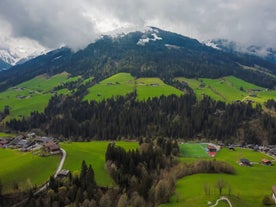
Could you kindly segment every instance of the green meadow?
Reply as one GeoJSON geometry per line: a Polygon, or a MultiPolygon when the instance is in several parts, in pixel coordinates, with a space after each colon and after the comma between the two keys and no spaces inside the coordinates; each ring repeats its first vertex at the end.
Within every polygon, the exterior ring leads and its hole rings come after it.
{"type": "Polygon", "coordinates": [[[5,132],[0,132],[0,138],[9,138],[14,137],[14,134],[4,133],[5,132]]]}
{"type": "Polygon", "coordinates": [[[144,100],[150,99],[154,97],[159,97],[163,95],[166,96],[170,96],[168,95],[174,94],[178,96],[179,96],[184,93],[172,86],[166,84],[159,78],[138,78],[136,81],[136,89],[137,99],[141,101],[144,100]]]}
{"type": "MultiPolygon", "coordinates": [[[[235,175],[219,174],[198,174],[185,177],[177,181],[175,193],[168,204],[160,205],[163,207],[173,207],[188,206],[192,207],[205,206],[209,206],[207,202],[212,202],[213,205],[220,196],[218,190],[216,187],[216,182],[220,179],[224,180],[226,184],[225,188],[223,188],[222,194],[230,199],[234,207],[262,207],[262,199],[266,194],[270,195],[272,185],[276,185],[275,174],[276,170],[276,166],[265,166],[258,163],[264,158],[272,160],[272,158],[264,154],[247,149],[243,149],[237,148],[234,152],[224,148],[218,152],[215,159],[228,162],[235,168],[236,173],[235,175]],[[239,161],[241,158],[245,158],[254,163],[252,167],[239,166],[239,161]],[[210,195],[206,195],[205,191],[206,187],[210,189],[210,195]]],[[[187,162],[196,160],[192,158],[185,158],[180,160],[187,162]]],[[[229,206],[222,202],[218,206],[220,207],[229,206]]]]}
{"type": "Polygon", "coordinates": [[[194,91],[198,99],[202,99],[203,95],[207,95],[214,99],[214,100],[218,100],[223,101],[228,103],[233,102],[238,100],[243,101],[251,101],[259,103],[263,105],[264,102],[271,98],[276,98],[276,90],[269,90],[247,82],[237,78],[233,76],[228,76],[223,78],[213,79],[202,78],[198,79],[176,78],[181,82],[186,82],[194,91]]]}
{"type": "Polygon", "coordinates": [[[25,189],[31,186],[37,185],[37,186],[42,184],[49,179],[50,175],[54,174],[60,160],[60,156],[40,157],[29,152],[21,152],[16,150],[6,149],[0,149],[0,158],[1,162],[0,173],[0,179],[3,185],[3,191],[8,192],[15,191],[13,187],[15,182],[17,182],[20,190],[25,189]]]}
{"type": "MultiPolygon", "coordinates": [[[[3,111],[5,106],[9,106],[10,114],[5,120],[8,120],[12,118],[20,118],[24,116],[29,116],[32,111],[43,112],[48,103],[48,102],[52,95],[52,91],[55,87],[68,80],[69,74],[64,72],[51,77],[45,75],[41,75],[34,78],[21,84],[17,85],[14,87],[10,88],[5,91],[0,93],[0,110],[3,111]]],[[[66,88],[56,92],[59,94],[61,93],[68,94],[69,92],[66,88]]],[[[72,78],[71,77],[71,81],[76,79],[72,78]]]]}
{"type": "MultiPolygon", "coordinates": [[[[79,172],[81,168],[81,164],[84,159],[86,161],[87,165],[91,164],[95,172],[95,176],[97,184],[101,186],[113,186],[114,182],[110,176],[105,166],[105,154],[107,147],[110,142],[108,141],[95,141],[91,142],[82,142],[62,143],[61,145],[63,149],[67,152],[67,157],[64,164],[64,169],[68,169],[73,172],[79,172]]],[[[138,148],[138,142],[127,142],[120,141],[115,144],[122,147],[127,150],[134,149],[138,148]]]]}
{"type": "Polygon", "coordinates": [[[185,143],[183,144],[179,144],[180,152],[180,156],[184,157],[197,158],[208,158],[210,157],[208,153],[206,152],[205,147],[206,149],[206,144],[185,143]]]}
{"type": "Polygon", "coordinates": [[[93,86],[88,89],[88,93],[84,98],[83,100],[87,100],[89,101],[93,100],[100,101],[110,98],[120,96],[125,96],[125,95],[133,92],[134,90],[134,78],[128,73],[118,73],[108,78],[93,86]]]}

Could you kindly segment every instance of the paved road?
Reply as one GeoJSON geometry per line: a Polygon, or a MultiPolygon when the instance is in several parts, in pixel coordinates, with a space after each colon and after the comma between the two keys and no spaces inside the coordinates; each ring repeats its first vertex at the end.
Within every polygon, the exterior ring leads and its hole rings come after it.
{"type": "MultiPolygon", "coordinates": [[[[55,179],[57,176],[57,175],[62,168],[64,164],[66,158],[66,154],[67,155],[65,150],[61,148],[62,156],[61,160],[56,171],[54,175],[55,179]]],[[[49,182],[47,182],[37,190],[34,193],[34,195],[40,194],[39,193],[44,191],[48,188],[49,184],[49,182]]],[[[12,207],[17,207],[23,205],[28,199],[29,198],[25,198],[25,199],[18,203],[13,205],[12,207]]]]}
{"type": "Polygon", "coordinates": [[[64,164],[66,158],[66,154],[67,155],[65,150],[61,148],[60,151],[61,149],[62,154],[62,158],[60,162],[58,167],[54,176],[56,179],[57,175],[62,168],[64,164]]]}
{"type": "Polygon", "coordinates": [[[221,198],[217,200],[215,204],[209,207],[214,207],[218,205],[220,201],[224,201],[223,200],[227,202],[228,203],[230,207],[232,207],[232,205],[230,201],[227,197],[223,196],[221,198]]]}

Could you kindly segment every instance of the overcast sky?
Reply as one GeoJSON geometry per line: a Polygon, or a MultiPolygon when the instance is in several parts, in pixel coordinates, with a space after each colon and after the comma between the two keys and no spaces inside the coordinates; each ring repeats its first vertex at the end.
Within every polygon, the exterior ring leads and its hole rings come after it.
{"type": "Polygon", "coordinates": [[[127,29],[136,30],[148,25],[175,32],[201,40],[216,38],[225,38],[247,44],[252,44],[276,48],[276,0],[0,0],[0,48],[4,45],[8,45],[10,41],[15,39],[23,43],[27,39],[40,44],[45,47],[50,48],[56,48],[62,45],[67,45],[75,49],[82,48],[99,37],[99,34],[113,30],[127,29]]]}

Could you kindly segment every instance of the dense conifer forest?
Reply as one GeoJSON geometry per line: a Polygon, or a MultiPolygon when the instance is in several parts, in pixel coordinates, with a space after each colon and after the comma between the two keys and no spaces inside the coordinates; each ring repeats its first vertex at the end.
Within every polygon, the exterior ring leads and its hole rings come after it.
{"type": "MultiPolygon", "coordinates": [[[[276,119],[268,113],[263,112],[261,105],[254,106],[250,103],[237,102],[229,104],[222,102],[213,100],[206,96],[200,101],[196,101],[193,92],[179,97],[172,95],[167,97],[163,96],[145,101],[141,102],[137,101],[134,94],[130,94],[125,97],[119,97],[97,102],[93,101],[89,102],[80,100],[77,96],[54,96],[50,101],[44,113],[33,112],[29,118],[24,118],[20,120],[13,119],[6,123],[9,128],[16,131],[30,131],[36,129],[43,134],[57,137],[61,140],[85,141],[92,140],[104,140],[137,139],[145,137],[150,138],[156,137],[179,138],[186,140],[199,139],[206,138],[204,139],[220,141],[226,143],[237,143],[244,144],[248,143],[261,144],[276,144],[276,119]]],[[[271,105],[271,100],[266,104],[271,105]]]]}

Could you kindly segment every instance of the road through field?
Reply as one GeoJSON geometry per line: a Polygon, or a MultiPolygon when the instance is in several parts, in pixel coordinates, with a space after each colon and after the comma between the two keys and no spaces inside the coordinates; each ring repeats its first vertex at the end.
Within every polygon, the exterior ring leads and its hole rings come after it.
{"type": "MultiPolygon", "coordinates": [[[[54,175],[55,179],[62,168],[64,164],[66,158],[66,154],[67,155],[65,150],[61,148],[62,156],[61,160],[55,173],[54,175]]],[[[49,184],[48,180],[46,183],[33,193],[35,194],[33,195],[36,195],[45,190],[46,190],[49,185],[49,184]]],[[[16,207],[21,206],[25,203],[27,202],[28,198],[25,198],[25,199],[18,203],[13,205],[12,207],[16,207]]]]}
{"type": "Polygon", "coordinates": [[[221,198],[217,200],[215,204],[209,207],[214,207],[218,205],[219,202],[224,200],[225,201],[229,204],[230,207],[232,207],[232,205],[230,201],[227,197],[222,196],[221,198]]]}

